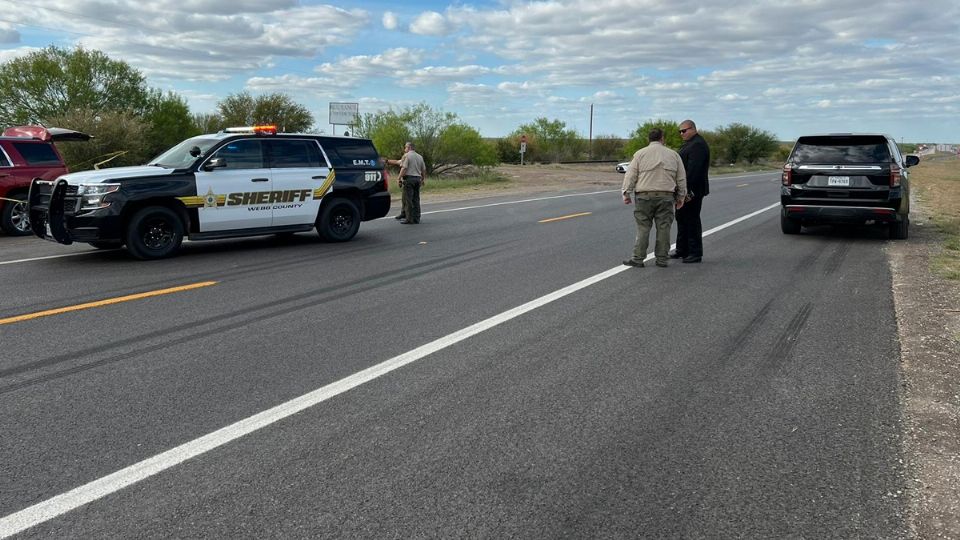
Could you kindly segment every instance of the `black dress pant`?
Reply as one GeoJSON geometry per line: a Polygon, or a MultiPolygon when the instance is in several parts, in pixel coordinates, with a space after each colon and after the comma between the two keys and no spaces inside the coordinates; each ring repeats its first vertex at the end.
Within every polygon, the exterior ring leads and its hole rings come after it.
{"type": "Polygon", "coordinates": [[[702,257],[703,253],[702,234],[702,228],[700,216],[702,205],[702,197],[696,196],[691,200],[685,203],[676,213],[677,232],[676,253],[682,256],[689,256],[702,257]]]}

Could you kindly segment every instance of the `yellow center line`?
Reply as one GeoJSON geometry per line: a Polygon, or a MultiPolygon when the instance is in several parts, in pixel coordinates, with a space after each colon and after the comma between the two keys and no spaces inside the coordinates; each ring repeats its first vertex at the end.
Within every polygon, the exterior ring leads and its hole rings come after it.
{"type": "Polygon", "coordinates": [[[592,214],[592,212],[584,212],[580,213],[546,219],[538,221],[538,223],[547,223],[552,222],[584,216],[592,214]]]}
{"type": "Polygon", "coordinates": [[[739,184],[735,187],[745,187],[751,185],[748,183],[742,183],[744,184],[739,184]]]}
{"type": "Polygon", "coordinates": [[[112,298],[81,304],[42,311],[6,318],[0,320],[0,325],[8,324],[76,311],[158,296],[205,287],[219,283],[215,281],[207,281],[186,285],[112,298]]]}

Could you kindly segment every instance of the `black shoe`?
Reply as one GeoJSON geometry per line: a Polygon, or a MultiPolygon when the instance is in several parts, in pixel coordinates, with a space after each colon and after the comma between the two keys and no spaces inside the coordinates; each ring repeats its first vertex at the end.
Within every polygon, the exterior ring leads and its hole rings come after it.
{"type": "Polygon", "coordinates": [[[414,224],[415,222],[410,221],[405,219],[404,219],[399,222],[402,224],[414,224]]]}
{"type": "Polygon", "coordinates": [[[674,259],[681,259],[686,257],[686,255],[684,254],[679,253],[675,250],[669,253],[669,258],[674,259]]]}
{"type": "Polygon", "coordinates": [[[682,259],[683,264],[684,263],[700,263],[702,259],[702,257],[698,256],[687,256],[682,259]]]}
{"type": "Polygon", "coordinates": [[[403,214],[402,214],[395,216],[394,220],[395,219],[397,220],[401,220],[405,219],[405,216],[403,214]]]}
{"type": "Polygon", "coordinates": [[[668,266],[668,262],[666,261],[657,260],[656,259],[655,264],[657,267],[666,267],[668,266]]]}
{"type": "Polygon", "coordinates": [[[642,261],[640,262],[636,261],[632,259],[628,259],[623,261],[623,265],[640,268],[644,267],[644,263],[642,261]]]}

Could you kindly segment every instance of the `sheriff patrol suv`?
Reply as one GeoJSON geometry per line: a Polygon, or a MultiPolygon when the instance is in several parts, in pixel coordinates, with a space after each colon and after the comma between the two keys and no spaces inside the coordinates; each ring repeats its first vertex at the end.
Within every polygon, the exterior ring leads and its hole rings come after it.
{"type": "Polygon", "coordinates": [[[274,126],[257,126],[246,128],[230,128],[218,133],[187,139],[144,166],[106,169],[66,174],[53,181],[34,179],[29,192],[29,218],[36,236],[64,244],[83,241],[97,248],[125,247],[134,256],[141,259],[156,259],[175,255],[184,239],[199,240],[308,231],[315,227],[323,239],[333,242],[348,241],[356,235],[361,222],[385,216],[391,206],[385,169],[370,139],[278,133],[274,126]]]}

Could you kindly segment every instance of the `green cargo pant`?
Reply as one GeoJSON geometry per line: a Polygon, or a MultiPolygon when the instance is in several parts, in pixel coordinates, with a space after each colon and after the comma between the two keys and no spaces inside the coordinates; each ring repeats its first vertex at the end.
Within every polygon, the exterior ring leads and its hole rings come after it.
{"type": "Polygon", "coordinates": [[[637,226],[637,236],[633,256],[633,260],[640,262],[646,258],[651,226],[656,223],[656,234],[655,253],[656,261],[667,263],[670,244],[670,229],[674,220],[675,202],[673,192],[637,192],[634,198],[635,205],[634,214],[637,226]]]}
{"type": "Polygon", "coordinates": [[[413,223],[419,223],[421,215],[420,200],[420,189],[422,181],[420,177],[407,176],[403,180],[403,195],[402,200],[403,208],[403,212],[407,221],[413,223]]]}

